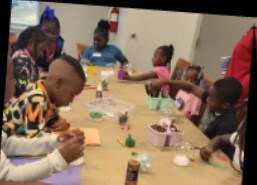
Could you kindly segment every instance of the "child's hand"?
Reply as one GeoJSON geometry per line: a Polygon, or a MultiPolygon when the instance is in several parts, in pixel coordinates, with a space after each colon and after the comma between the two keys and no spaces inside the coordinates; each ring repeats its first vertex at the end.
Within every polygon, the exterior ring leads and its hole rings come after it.
{"type": "Polygon", "coordinates": [[[54,132],[55,131],[60,132],[68,130],[70,128],[70,124],[66,122],[64,123],[58,123],[57,121],[57,123],[53,125],[54,132]]]}
{"type": "Polygon", "coordinates": [[[123,78],[123,80],[130,80],[130,76],[127,71],[124,71],[123,78]]]}
{"type": "Polygon", "coordinates": [[[80,138],[78,139],[84,143],[85,139],[84,131],[83,133],[81,130],[77,129],[73,129],[73,130],[68,132],[64,132],[59,135],[57,139],[58,142],[65,142],[75,137],[80,138]]]}
{"type": "Polygon", "coordinates": [[[213,149],[207,146],[206,146],[200,149],[200,155],[203,160],[208,161],[209,161],[209,159],[211,156],[213,152],[213,149]]]}
{"type": "Polygon", "coordinates": [[[69,132],[65,132],[61,133],[57,138],[57,141],[59,142],[63,142],[61,143],[65,142],[74,137],[74,135],[73,135],[69,132]]]}
{"type": "Polygon", "coordinates": [[[165,79],[158,79],[154,80],[151,80],[148,82],[149,90],[151,93],[153,97],[157,97],[158,96],[162,86],[164,85],[165,81],[165,79]]]}
{"type": "Polygon", "coordinates": [[[74,137],[75,136],[79,138],[84,141],[82,142],[84,142],[85,138],[84,132],[78,129],[73,129],[72,131],[71,129],[71,133],[74,137]]]}
{"type": "Polygon", "coordinates": [[[187,111],[189,112],[186,112],[186,117],[190,119],[191,117],[191,112],[187,111]]]}
{"type": "Polygon", "coordinates": [[[33,83],[28,83],[26,87],[26,90],[29,90],[33,85],[33,83]]]}
{"type": "Polygon", "coordinates": [[[70,124],[65,120],[63,118],[59,118],[58,121],[56,121],[54,125],[53,124],[52,129],[54,129],[54,131],[62,132],[63,131],[68,131],[66,130],[70,128],[70,124]]]}
{"type": "Polygon", "coordinates": [[[80,139],[78,137],[74,137],[69,140],[61,145],[58,150],[63,157],[67,163],[70,163],[83,156],[84,154],[84,142],[80,139]]]}

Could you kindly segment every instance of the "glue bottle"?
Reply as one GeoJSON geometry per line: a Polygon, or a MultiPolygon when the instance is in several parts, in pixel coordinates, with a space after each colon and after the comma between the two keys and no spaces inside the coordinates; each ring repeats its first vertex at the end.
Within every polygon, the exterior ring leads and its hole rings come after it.
{"type": "Polygon", "coordinates": [[[125,185],[137,185],[138,180],[138,176],[140,168],[140,162],[134,158],[133,158],[129,160],[127,168],[126,176],[125,185]]]}
{"type": "Polygon", "coordinates": [[[103,94],[102,90],[103,92],[102,87],[102,83],[99,83],[96,90],[96,99],[98,102],[102,100],[103,94]]]}

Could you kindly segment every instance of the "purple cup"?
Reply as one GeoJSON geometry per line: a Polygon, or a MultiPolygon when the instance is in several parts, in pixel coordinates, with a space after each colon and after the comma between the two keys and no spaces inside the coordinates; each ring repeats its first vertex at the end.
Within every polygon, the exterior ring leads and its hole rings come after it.
{"type": "Polygon", "coordinates": [[[124,74],[125,76],[125,71],[121,69],[118,71],[118,78],[119,80],[123,80],[124,74]]]}

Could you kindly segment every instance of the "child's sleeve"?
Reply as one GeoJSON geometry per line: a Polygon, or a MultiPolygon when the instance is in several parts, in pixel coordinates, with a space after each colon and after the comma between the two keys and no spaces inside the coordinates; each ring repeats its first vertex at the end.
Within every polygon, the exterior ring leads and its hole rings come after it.
{"type": "Polygon", "coordinates": [[[117,47],[115,45],[115,47],[116,53],[115,51],[116,55],[115,56],[116,60],[120,61],[121,62],[126,61],[127,60],[125,56],[121,50],[117,47]]]}
{"type": "MultiPolygon", "coordinates": [[[[237,137],[237,132],[233,132],[235,133],[231,134],[230,139],[231,146],[232,145],[238,144],[233,142],[235,142],[236,135],[237,137]]],[[[238,137],[237,139],[236,143],[238,141],[238,137]]]]}
{"type": "Polygon", "coordinates": [[[58,114],[58,119],[57,119],[52,127],[53,128],[57,130],[55,131],[65,131],[70,128],[70,123],[67,122],[66,119],[65,119],[59,115],[58,114]]]}
{"type": "Polygon", "coordinates": [[[64,39],[60,36],[59,36],[56,41],[56,50],[54,54],[54,57],[53,58],[55,59],[61,56],[63,49],[64,43],[64,39]]]}
{"type": "Polygon", "coordinates": [[[7,136],[3,131],[2,134],[2,140],[3,138],[2,145],[2,149],[7,156],[11,156],[28,155],[36,156],[37,155],[42,155],[50,153],[56,148],[59,146],[59,142],[57,142],[57,138],[58,136],[54,134],[45,133],[43,137],[37,138],[28,138],[13,136],[7,137],[7,136]]]}
{"type": "Polygon", "coordinates": [[[83,53],[81,58],[84,59],[90,60],[91,47],[90,47],[86,49],[83,53]]]}
{"type": "Polygon", "coordinates": [[[15,90],[15,96],[17,97],[25,91],[26,89],[27,84],[29,84],[30,80],[30,76],[28,66],[27,68],[26,63],[27,57],[23,56],[25,57],[18,57],[13,59],[14,77],[16,81],[15,90]]]}
{"type": "Polygon", "coordinates": [[[68,165],[60,153],[56,148],[52,153],[46,156],[46,157],[35,162],[29,163],[22,165],[16,166],[12,164],[11,163],[2,150],[1,150],[0,171],[0,181],[34,181],[39,180],[45,178],[49,176],[53,173],[62,171],[67,168],[68,165]]]}
{"type": "Polygon", "coordinates": [[[206,91],[202,94],[201,99],[203,103],[206,103],[207,101],[208,96],[209,98],[209,93],[206,91]]]}

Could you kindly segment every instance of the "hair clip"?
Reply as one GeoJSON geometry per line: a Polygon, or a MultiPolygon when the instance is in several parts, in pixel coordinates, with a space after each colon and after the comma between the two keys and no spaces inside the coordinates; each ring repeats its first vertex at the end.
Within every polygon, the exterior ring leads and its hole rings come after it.
{"type": "Polygon", "coordinates": [[[42,13],[42,18],[49,19],[53,19],[55,15],[54,13],[54,9],[52,9],[48,6],[46,6],[46,8],[43,14],[42,13]]]}
{"type": "Polygon", "coordinates": [[[58,49],[61,50],[62,50],[63,46],[64,41],[63,43],[62,39],[58,38],[56,44],[58,49]]]}

